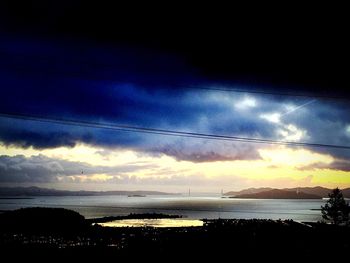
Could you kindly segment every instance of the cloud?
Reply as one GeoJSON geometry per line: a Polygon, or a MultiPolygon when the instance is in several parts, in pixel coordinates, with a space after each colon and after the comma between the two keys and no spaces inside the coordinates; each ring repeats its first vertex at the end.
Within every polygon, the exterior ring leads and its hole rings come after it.
{"type": "MultiPolygon", "coordinates": [[[[141,87],[123,87],[122,94],[128,94],[127,89],[132,90],[126,99],[136,100],[140,95],[139,104],[122,105],[123,111],[128,114],[115,119],[110,116],[115,107],[106,105],[104,110],[99,117],[81,113],[72,119],[74,119],[106,123],[114,123],[184,131],[282,140],[345,145],[350,142],[347,130],[350,120],[346,113],[346,109],[339,109],[337,105],[330,106],[326,104],[314,103],[312,110],[305,107],[285,116],[278,122],[271,122],[258,116],[270,113],[272,108],[276,111],[283,112],[292,101],[276,101],[269,98],[256,97],[258,107],[249,107],[243,111],[234,106],[246,97],[238,94],[224,96],[213,92],[188,92],[180,95],[172,101],[164,94],[149,94],[141,87]]],[[[111,148],[127,148],[150,153],[163,153],[175,157],[179,160],[204,161],[251,159],[259,158],[256,149],[267,146],[253,144],[239,143],[231,143],[188,138],[175,138],[167,136],[122,132],[84,127],[50,124],[0,118],[0,140],[6,145],[16,144],[22,147],[51,148],[62,146],[73,146],[80,142],[111,148]]],[[[326,153],[345,158],[349,158],[349,151],[344,151],[328,149],[312,149],[316,151],[326,153]]],[[[69,116],[65,116],[62,110],[55,112],[63,118],[70,118],[74,111],[72,104],[65,109],[72,112],[69,116]]],[[[122,91],[117,90],[113,96],[117,96],[122,91]]],[[[91,93],[91,102],[94,102],[93,98],[94,92],[91,93]]],[[[79,103],[74,107],[80,107],[79,103]]],[[[106,97],[107,103],[110,98],[106,97]]],[[[87,88],[86,93],[90,92],[87,88]]]]}
{"type": "MultiPolygon", "coordinates": [[[[14,144],[22,147],[51,148],[62,146],[68,146],[72,147],[79,142],[107,147],[121,147],[140,150],[139,151],[164,153],[175,157],[180,160],[211,161],[219,160],[256,159],[258,155],[254,147],[229,143],[220,143],[220,146],[206,140],[197,140],[189,138],[180,139],[164,136],[135,133],[118,132],[109,130],[53,124],[30,122],[32,121],[15,120],[2,118],[0,122],[0,139],[6,145],[14,144]],[[243,151],[238,153],[239,148],[243,151]]],[[[128,94],[125,100],[139,100],[139,104],[126,104],[122,106],[126,116],[119,115],[118,119],[113,119],[110,115],[116,106],[105,106],[105,112],[98,117],[90,116],[88,112],[74,119],[100,121],[104,123],[117,123],[122,124],[188,131],[240,135],[264,134],[273,132],[259,127],[259,123],[254,123],[249,119],[254,117],[252,113],[246,112],[246,115],[238,114],[231,105],[216,104],[216,99],[211,98],[211,94],[203,94],[199,97],[195,97],[196,93],[186,93],[179,95],[176,100],[172,100],[163,94],[148,94],[140,87],[132,87],[128,86],[116,91],[115,96],[128,94]]],[[[61,115],[70,110],[74,106],[70,105],[63,111],[55,113],[64,118],[72,117],[61,115]]],[[[91,102],[94,103],[94,91],[91,95],[91,102]]],[[[239,101],[238,97],[232,103],[239,101]]],[[[110,98],[106,97],[107,103],[110,98]]],[[[88,88],[85,93],[89,92],[88,88]]],[[[75,108],[80,106],[74,105],[75,108]]]]}
{"type": "MultiPolygon", "coordinates": [[[[298,110],[298,114],[290,114],[285,117],[285,122],[293,124],[297,127],[301,127],[308,135],[308,142],[350,146],[350,139],[347,135],[346,128],[350,121],[350,115],[348,114],[350,109],[348,103],[341,101],[336,102],[325,100],[321,102],[314,103],[308,107],[298,110]]],[[[322,153],[328,153],[340,159],[346,159],[350,158],[350,151],[348,150],[325,148],[313,148],[313,150],[322,153]]]]}
{"type": "Polygon", "coordinates": [[[167,155],[172,156],[176,159],[180,161],[185,160],[193,162],[208,162],[221,161],[244,160],[255,160],[260,159],[260,155],[254,145],[246,143],[225,142],[221,142],[205,140],[179,140],[176,142],[165,144],[159,147],[151,149],[155,152],[160,152],[167,155]]]}
{"type": "Polygon", "coordinates": [[[257,106],[257,102],[256,101],[253,97],[248,97],[248,96],[244,98],[240,101],[236,103],[235,102],[235,107],[239,109],[243,110],[256,107],[257,106]]]}
{"type": "Polygon", "coordinates": [[[299,170],[310,170],[323,169],[336,170],[348,172],[350,171],[350,162],[349,160],[345,160],[337,159],[329,164],[321,163],[321,162],[305,166],[298,167],[299,170]]]}
{"type": "MultiPolygon", "coordinates": [[[[288,97],[204,90],[188,89],[194,83],[200,87],[212,87],[212,83],[200,76],[184,62],[173,56],[152,51],[121,47],[111,48],[104,48],[97,46],[88,46],[83,49],[77,45],[62,43],[23,41],[9,39],[0,43],[4,55],[0,61],[0,81],[2,102],[0,106],[0,112],[16,112],[41,116],[86,121],[195,132],[279,140],[286,140],[343,145],[350,145],[349,127],[350,123],[350,105],[341,101],[312,101],[308,99],[288,97]]],[[[254,160],[260,158],[257,150],[268,145],[211,141],[201,139],[183,138],[99,129],[11,119],[0,117],[0,140],[3,144],[42,149],[63,146],[73,147],[78,143],[101,146],[105,148],[127,148],[150,154],[166,154],[180,160],[199,162],[231,160],[254,160]]],[[[350,151],[314,148],[313,151],[328,153],[343,159],[350,158],[350,151]]]]}
{"type": "Polygon", "coordinates": [[[268,113],[266,114],[261,114],[259,117],[273,123],[280,123],[281,114],[277,113],[268,113]]]}
{"type": "Polygon", "coordinates": [[[141,169],[151,168],[154,166],[150,164],[130,164],[115,166],[95,166],[82,162],[73,162],[65,160],[47,157],[43,155],[38,155],[29,157],[25,157],[22,155],[17,155],[12,157],[3,155],[0,158],[0,183],[42,183],[57,182],[58,178],[74,176],[81,176],[93,178],[94,175],[100,174],[115,175],[137,171],[141,169]]]}

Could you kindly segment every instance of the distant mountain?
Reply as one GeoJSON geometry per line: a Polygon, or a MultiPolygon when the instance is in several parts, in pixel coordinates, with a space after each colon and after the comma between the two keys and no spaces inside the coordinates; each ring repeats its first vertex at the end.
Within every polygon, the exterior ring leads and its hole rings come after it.
{"type": "Polygon", "coordinates": [[[168,193],[156,191],[72,191],[52,189],[36,187],[32,186],[33,187],[0,187],[0,196],[94,196],[117,195],[124,195],[129,196],[138,195],[142,196],[147,195],[173,195],[172,193],[168,193]]]}
{"type": "Polygon", "coordinates": [[[319,187],[306,187],[290,188],[286,188],[281,190],[285,190],[294,192],[299,191],[304,193],[309,194],[317,195],[321,197],[328,197],[328,195],[331,191],[333,189],[330,189],[318,186],[319,187]]]}
{"type": "Polygon", "coordinates": [[[283,190],[277,189],[274,189],[270,190],[257,193],[249,194],[243,194],[237,195],[231,198],[243,198],[262,199],[320,199],[323,197],[316,195],[310,194],[299,191],[283,190]]]}
{"type": "Polygon", "coordinates": [[[233,196],[245,194],[254,194],[270,190],[274,189],[272,188],[266,187],[264,188],[250,188],[239,191],[230,191],[226,193],[223,194],[226,196],[233,196]]]}
{"type": "MultiPolygon", "coordinates": [[[[316,187],[309,187],[287,188],[282,189],[266,188],[250,188],[239,191],[231,191],[224,194],[225,196],[236,197],[240,196],[242,199],[241,195],[247,195],[263,193],[267,191],[276,190],[280,190],[292,192],[296,193],[297,192],[317,196],[320,198],[324,198],[328,197],[328,194],[333,190],[331,189],[318,186],[316,187]]],[[[342,192],[345,198],[350,198],[350,188],[347,188],[342,190],[342,192]]]]}

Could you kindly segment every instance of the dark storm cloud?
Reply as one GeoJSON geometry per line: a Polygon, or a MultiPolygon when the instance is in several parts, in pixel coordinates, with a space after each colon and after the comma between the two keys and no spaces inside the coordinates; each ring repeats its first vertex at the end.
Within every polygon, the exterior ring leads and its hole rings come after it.
{"type": "MultiPolygon", "coordinates": [[[[273,96],[190,89],[191,85],[210,87],[214,85],[199,75],[182,60],[176,57],[152,50],[126,47],[116,47],[92,45],[84,45],[80,42],[72,43],[8,38],[1,42],[0,77],[1,95],[0,112],[15,112],[40,116],[106,123],[113,123],[155,128],[281,140],[285,139],[278,131],[283,130],[288,133],[288,125],[293,125],[306,134],[301,140],[316,143],[350,145],[350,134],[346,129],[350,123],[349,106],[340,102],[318,101],[281,117],[280,123],[272,123],[261,117],[262,114],[282,114],[288,111],[286,104],[296,107],[305,103],[308,99],[277,96],[273,96]]],[[[117,147],[128,148],[152,154],[164,154],[172,156],[179,160],[187,160],[195,162],[248,159],[258,159],[257,145],[244,143],[223,142],[142,134],[36,122],[0,118],[0,141],[6,145],[15,145],[23,147],[50,148],[61,146],[72,147],[79,142],[113,148],[117,147]]],[[[336,156],[349,157],[349,152],[317,149],[319,151],[332,154],[336,156]]]]}
{"type": "Polygon", "coordinates": [[[348,160],[342,159],[338,159],[340,160],[336,160],[329,164],[319,163],[312,164],[310,165],[304,166],[297,168],[300,170],[310,170],[321,169],[325,169],[338,170],[348,172],[350,171],[350,161],[348,160]]]}
{"type": "MultiPolygon", "coordinates": [[[[317,143],[321,142],[327,144],[350,146],[350,107],[347,101],[319,100],[307,107],[301,109],[292,114],[288,114],[283,118],[285,123],[291,123],[305,130],[309,136],[308,142],[317,143]]],[[[343,149],[313,148],[313,150],[323,153],[329,153],[341,159],[346,158],[350,158],[350,150],[343,149]]]]}
{"type": "Polygon", "coordinates": [[[297,12],[274,12],[268,15],[260,10],[255,12],[251,9],[243,10],[232,15],[232,9],[221,6],[210,5],[209,10],[202,8],[199,13],[197,4],[193,10],[188,4],[186,8],[173,6],[160,11],[153,7],[142,8],[128,7],[112,1],[108,4],[84,1],[0,1],[0,29],[12,33],[38,35],[42,37],[79,39],[88,42],[99,42],[111,44],[125,43],[130,45],[150,46],[182,55],[203,73],[219,80],[243,79],[252,84],[259,82],[289,85],[298,84],[314,91],[326,91],[333,94],[342,87],[349,87],[348,69],[342,65],[349,60],[348,46],[350,42],[344,33],[347,29],[347,12],[330,19],[325,19],[324,12],[313,12],[297,10],[297,12]],[[298,20],[294,19],[298,12],[298,20]]]}
{"type": "Polygon", "coordinates": [[[162,153],[174,157],[178,160],[185,160],[193,162],[212,162],[217,161],[240,160],[253,160],[260,159],[260,156],[256,149],[256,145],[251,144],[233,143],[212,141],[204,140],[183,140],[179,139],[171,142],[167,141],[156,147],[150,147],[149,152],[152,153],[162,153]]]}
{"type": "Polygon", "coordinates": [[[84,175],[88,176],[94,174],[111,174],[116,175],[136,171],[140,169],[151,168],[152,166],[148,164],[130,164],[111,167],[107,166],[95,166],[82,162],[75,162],[59,159],[51,158],[41,155],[26,157],[22,155],[18,155],[11,157],[2,155],[0,158],[0,183],[9,183],[13,182],[20,183],[26,182],[29,183],[45,183],[57,181],[57,176],[69,176],[84,175]]]}

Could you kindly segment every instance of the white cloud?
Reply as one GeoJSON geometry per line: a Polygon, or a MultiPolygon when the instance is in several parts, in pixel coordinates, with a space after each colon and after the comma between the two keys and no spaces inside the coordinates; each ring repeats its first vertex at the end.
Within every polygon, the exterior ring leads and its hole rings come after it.
{"type": "Polygon", "coordinates": [[[307,132],[308,131],[297,128],[295,125],[290,124],[288,125],[283,125],[283,127],[277,131],[278,134],[282,136],[284,140],[291,141],[299,141],[302,139],[306,138],[307,134],[307,132]]]}
{"type": "Polygon", "coordinates": [[[267,114],[261,114],[259,117],[273,123],[280,123],[281,114],[277,113],[269,113],[267,114]]]}
{"type": "Polygon", "coordinates": [[[243,100],[239,101],[234,105],[235,107],[236,108],[241,110],[249,108],[253,108],[257,106],[257,102],[255,98],[251,97],[245,97],[243,100]]]}
{"type": "Polygon", "coordinates": [[[350,126],[349,124],[346,128],[346,132],[349,137],[350,135],[350,126]]]}

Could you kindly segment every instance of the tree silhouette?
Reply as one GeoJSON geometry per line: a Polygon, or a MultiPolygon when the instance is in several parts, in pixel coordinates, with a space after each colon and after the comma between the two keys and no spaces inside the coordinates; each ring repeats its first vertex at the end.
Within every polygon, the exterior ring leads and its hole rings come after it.
{"type": "Polygon", "coordinates": [[[329,198],[329,199],[325,205],[326,206],[321,206],[322,217],[326,220],[332,221],[330,222],[337,225],[342,223],[349,224],[350,222],[350,216],[349,218],[350,211],[350,207],[348,203],[346,202],[340,189],[338,188],[332,190],[332,192],[328,194],[329,198]]]}

